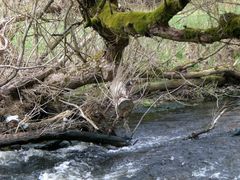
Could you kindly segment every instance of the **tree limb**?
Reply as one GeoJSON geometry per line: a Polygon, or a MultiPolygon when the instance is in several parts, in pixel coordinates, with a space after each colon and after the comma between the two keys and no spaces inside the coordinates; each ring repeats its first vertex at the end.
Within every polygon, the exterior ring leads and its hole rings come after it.
{"type": "MultiPolygon", "coordinates": [[[[207,29],[192,29],[194,28],[177,29],[169,26],[168,22],[179,12],[183,10],[190,1],[191,0],[166,0],[166,3],[162,2],[156,10],[149,12],[119,12],[118,7],[112,3],[111,8],[107,2],[100,12],[95,16],[91,18],[91,22],[92,26],[96,31],[100,32],[103,28],[107,29],[111,32],[115,33],[118,37],[128,37],[129,35],[136,36],[158,36],[167,39],[183,42],[208,43],[212,43],[218,41],[222,39],[235,38],[240,38],[240,15],[231,13],[227,13],[222,15],[219,20],[219,26],[207,29]],[[112,9],[113,13],[110,13],[112,9]]],[[[96,9],[97,5],[91,7],[93,12],[95,7],[96,9]]]]}
{"type": "Polygon", "coordinates": [[[201,135],[209,132],[214,129],[218,121],[228,109],[229,108],[225,107],[218,113],[216,117],[214,117],[210,124],[209,124],[207,128],[194,132],[185,139],[194,139],[198,138],[201,135]]]}

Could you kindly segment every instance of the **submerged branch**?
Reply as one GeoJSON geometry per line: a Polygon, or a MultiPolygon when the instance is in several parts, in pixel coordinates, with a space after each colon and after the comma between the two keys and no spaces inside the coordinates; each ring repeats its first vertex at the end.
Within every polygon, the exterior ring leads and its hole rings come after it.
{"type": "Polygon", "coordinates": [[[209,132],[215,128],[218,121],[224,114],[228,109],[227,107],[224,107],[219,113],[216,117],[214,117],[210,124],[209,124],[207,128],[194,132],[190,135],[187,137],[185,138],[188,139],[195,139],[199,137],[201,135],[209,132]]]}

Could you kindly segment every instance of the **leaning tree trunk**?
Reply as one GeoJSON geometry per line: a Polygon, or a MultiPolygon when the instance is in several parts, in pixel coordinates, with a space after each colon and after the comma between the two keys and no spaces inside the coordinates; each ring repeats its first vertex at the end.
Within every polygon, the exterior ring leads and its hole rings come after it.
{"type": "Polygon", "coordinates": [[[121,61],[124,49],[128,46],[129,42],[129,38],[128,36],[124,36],[122,37],[113,32],[107,28],[104,27],[98,24],[94,24],[93,27],[99,34],[104,40],[105,44],[105,52],[103,55],[102,60],[102,64],[101,66],[103,78],[106,80],[113,80],[114,76],[115,77],[117,70],[118,67],[121,61]]]}
{"type": "MultiPolygon", "coordinates": [[[[117,76],[119,66],[121,62],[124,50],[126,46],[128,46],[129,42],[129,38],[127,37],[120,37],[113,33],[107,29],[103,28],[100,29],[102,30],[98,33],[104,38],[105,42],[105,48],[106,46],[105,52],[102,58],[101,69],[104,80],[108,81],[112,81],[110,88],[111,95],[113,96],[113,102],[112,102],[115,107],[117,118],[124,118],[128,116],[131,111],[133,107],[133,103],[131,99],[129,98],[129,94],[127,90],[126,91],[126,86],[127,82],[122,82],[126,80],[126,79],[117,76]]],[[[97,31],[100,27],[94,27],[97,31]]]]}

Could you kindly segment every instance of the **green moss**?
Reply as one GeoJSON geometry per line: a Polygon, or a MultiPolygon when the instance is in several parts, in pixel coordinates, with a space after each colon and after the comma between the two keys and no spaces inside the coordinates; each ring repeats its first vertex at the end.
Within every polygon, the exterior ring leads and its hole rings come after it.
{"type": "MultiPolygon", "coordinates": [[[[188,1],[167,0],[166,6],[164,3],[161,3],[157,9],[151,12],[118,12],[118,8],[116,4],[111,4],[111,8],[109,4],[110,3],[106,3],[103,8],[100,8],[101,9],[100,13],[94,16],[91,20],[92,26],[99,27],[103,27],[110,30],[120,36],[137,35],[135,34],[144,35],[148,35],[148,31],[150,27],[156,24],[160,24],[163,26],[168,26],[169,20],[185,7],[188,1]]],[[[205,34],[209,36],[213,40],[211,41],[216,41],[225,35],[233,37],[240,37],[240,16],[232,13],[227,13],[220,17],[220,23],[218,27],[211,28],[205,29],[199,29],[185,28],[183,36],[187,39],[195,39],[205,34]]],[[[102,0],[98,0],[96,4],[92,9],[99,9],[99,2],[102,0]]]]}
{"type": "Polygon", "coordinates": [[[166,6],[163,4],[158,7],[151,15],[155,21],[159,22],[163,24],[168,24],[168,23],[172,18],[174,16],[185,7],[186,4],[182,4],[178,1],[174,0],[167,0],[167,4],[166,6]]]}
{"type": "Polygon", "coordinates": [[[192,39],[198,37],[198,34],[201,33],[201,30],[199,29],[185,28],[184,35],[185,39],[192,39]]]}
{"type": "Polygon", "coordinates": [[[117,12],[116,8],[118,8],[114,5],[112,5],[113,13],[112,15],[111,13],[109,5],[110,4],[106,4],[104,8],[100,14],[99,13],[98,17],[94,17],[93,22],[93,23],[97,23],[99,21],[101,22],[102,26],[107,28],[111,30],[116,33],[122,34],[123,33],[128,33],[133,34],[137,33],[141,34],[145,34],[148,29],[148,25],[151,24],[152,20],[150,14],[152,13],[136,12],[117,12]]]}
{"type": "Polygon", "coordinates": [[[240,36],[240,15],[237,15],[233,17],[229,22],[225,28],[225,32],[230,35],[234,37],[239,38],[240,36]]]}
{"type": "Polygon", "coordinates": [[[210,28],[204,31],[204,33],[210,35],[212,39],[212,41],[217,41],[221,39],[221,34],[222,36],[221,30],[217,27],[212,27],[214,28],[210,28]]]}
{"type": "Polygon", "coordinates": [[[208,76],[203,77],[200,79],[204,79],[206,82],[207,83],[218,82],[220,83],[226,80],[225,79],[223,76],[219,75],[210,75],[208,76]]]}
{"type": "MultiPolygon", "coordinates": [[[[219,36],[223,34],[219,32],[223,32],[222,31],[219,27],[212,27],[214,28],[205,29],[207,30],[203,29],[199,29],[187,28],[184,29],[184,36],[186,40],[188,39],[192,39],[201,37],[202,35],[202,38],[204,34],[210,38],[213,40],[211,41],[216,41],[222,38],[219,36]]],[[[199,43],[201,40],[202,39],[199,39],[199,43]]]]}
{"type": "Polygon", "coordinates": [[[163,4],[162,4],[155,10],[151,12],[118,12],[117,6],[114,4],[110,5],[113,6],[110,8],[109,4],[107,2],[105,5],[98,16],[93,18],[92,20],[92,24],[95,25],[100,22],[102,26],[109,29],[118,34],[124,34],[126,35],[131,34],[135,34],[146,35],[150,26],[159,23],[159,24],[168,25],[168,21],[179,11],[183,8],[181,4],[177,1],[173,0],[167,0],[167,7],[163,4]],[[113,13],[111,13],[111,8],[112,8],[113,13]]]}
{"type": "Polygon", "coordinates": [[[238,38],[240,37],[240,15],[233,13],[226,13],[222,15],[221,16],[219,20],[219,26],[218,28],[223,32],[229,36],[235,37],[238,38]]]}

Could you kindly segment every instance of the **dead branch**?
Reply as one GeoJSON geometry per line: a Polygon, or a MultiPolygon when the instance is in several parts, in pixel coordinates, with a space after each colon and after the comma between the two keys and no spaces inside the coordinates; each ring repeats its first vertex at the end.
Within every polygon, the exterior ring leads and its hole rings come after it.
{"type": "MultiPolygon", "coordinates": [[[[63,59],[57,64],[53,67],[49,67],[45,69],[40,70],[40,71],[35,73],[31,78],[31,76],[20,78],[15,82],[11,83],[11,84],[0,87],[0,94],[11,95],[24,88],[29,88],[47,78],[47,77],[61,68],[62,61],[66,61],[63,59]]],[[[92,74],[82,75],[80,78],[79,76],[75,77],[70,77],[70,79],[66,86],[66,88],[74,89],[84,85],[94,83],[95,83],[97,79],[100,83],[103,79],[95,73],[94,74],[94,70],[92,74]]],[[[93,37],[94,39],[94,34],[91,34],[87,36],[85,41],[81,42],[78,47],[81,48],[85,46],[93,37]]],[[[51,48],[49,48],[53,50],[60,43],[61,43],[64,36],[61,36],[55,40],[52,44],[51,48]]],[[[16,67],[8,66],[11,68],[20,70],[25,69],[32,68],[30,67],[16,67]]],[[[42,57],[47,55],[50,51],[43,53],[42,57]]],[[[75,52],[71,52],[68,56],[72,56],[75,52]]],[[[43,67],[44,67],[48,64],[44,64],[43,67]]],[[[35,66],[38,67],[42,67],[40,66],[35,66]]]]}
{"type": "Polygon", "coordinates": [[[49,129],[57,123],[61,125],[59,126],[63,126],[64,122],[63,122],[64,120],[69,118],[70,117],[74,114],[74,112],[70,110],[66,110],[66,111],[60,113],[50,118],[42,120],[39,122],[33,122],[31,123],[22,121],[18,124],[21,125],[21,123],[28,123],[28,129],[33,130],[37,130],[41,129],[45,130],[46,128],[49,129]]]}
{"type": "Polygon", "coordinates": [[[188,139],[195,139],[199,138],[200,135],[204,134],[209,132],[215,128],[218,121],[224,114],[228,109],[228,107],[223,107],[223,108],[216,117],[214,117],[210,124],[209,124],[207,128],[194,132],[190,135],[187,137],[185,138],[188,139]]]}
{"type": "Polygon", "coordinates": [[[31,66],[29,67],[19,67],[11,65],[0,65],[0,69],[9,69],[22,70],[37,69],[42,68],[46,68],[46,65],[31,66]]]}
{"type": "Polygon", "coordinates": [[[210,54],[204,57],[201,57],[196,60],[192,61],[182,65],[178,66],[174,68],[174,71],[180,71],[180,72],[188,69],[195,66],[196,65],[203,62],[204,61],[215,55],[220,52],[223,48],[227,46],[227,43],[225,43],[225,44],[210,54]]]}
{"type": "Polygon", "coordinates": [[[5,50],[7,49],[9,43],[8,40],[4,35],[0,34],[0,53],[1,53],[5,50]]]}
{"type": "Polygon", "coordinates": [[[77,105],[72,103],[61,100],[58,100],[63,103],[74,107],[78,110],[79,110],[81,116],[88,122],[90,122],[88,123],[94,127],[94,129],[99,130],[99,129],[95,123],[88,117],[84,114],[83,110],[77,105]]]}

